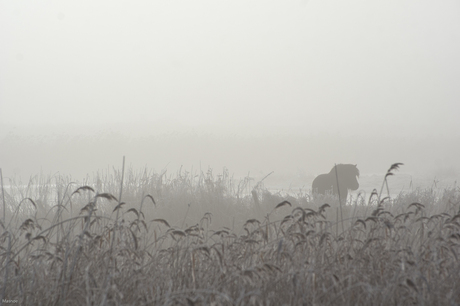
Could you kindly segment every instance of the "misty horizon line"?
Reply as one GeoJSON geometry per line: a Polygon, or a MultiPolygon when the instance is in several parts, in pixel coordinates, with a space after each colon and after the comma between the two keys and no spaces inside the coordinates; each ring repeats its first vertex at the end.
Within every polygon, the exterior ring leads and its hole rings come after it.
{"type": "Polygon", "coordinates": [[[345,137],[349,138],[360,137],[378,137],[395,139],[408,138],[424,140],[428,138],[445,139],[460,139],[460,134],[445,134],[435,131],[428,133],[416,129],[406,130],[397,125],[382,128],[376,126],[356,127],[352,130],[346,128],[342,129],[335,129],[325,128],[312,130],[305,126],[285,125],[278,125],[264,126],[257,124],[245,124],[232,126],[209,124],[177,124],[116,122],[112,123],[92,123],[88,124],[72,123],[0,123],[0,140],[8,135],[19,136],[64,135],[69,134],[73,136],[98,135],[103,136],[117,134],[134,138],[167,135],[191,135],[224,137],[228,136],[245,137],[261,137],[280,136],[289,137],[293,136],[316,137],[345,137]]]}

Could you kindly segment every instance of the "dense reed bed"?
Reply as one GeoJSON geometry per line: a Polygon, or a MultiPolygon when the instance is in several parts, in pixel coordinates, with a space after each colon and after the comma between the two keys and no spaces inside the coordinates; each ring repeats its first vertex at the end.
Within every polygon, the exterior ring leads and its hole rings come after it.
{"type": "Polygon", "coordinates": [[[385,183],[396,168],[392,167],[384,178],[380,191],[366,196],[360,195],[342,208],[332,196],[312,197],[304,190],[294,194],[272,194],[265,189],[262,182],[255,182],[248,178],[236,183],[226,170],[215,176],[212,172],[193,174],[182,171],[173,176],[147,171],[115,171],[97,174],[78,185],[63,177],[33,178],[27,184],[11,181],[3,193],[4,201],[0,239],[0,291],[3,304],[14,303],[25,305],[411,305],[460,305],[460,188],[416,190],[393,198],[384,197],[385,183]]]}

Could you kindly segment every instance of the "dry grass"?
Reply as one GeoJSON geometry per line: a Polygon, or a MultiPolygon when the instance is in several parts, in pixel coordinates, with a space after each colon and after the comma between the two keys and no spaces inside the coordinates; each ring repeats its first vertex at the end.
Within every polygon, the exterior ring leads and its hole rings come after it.
{"type": "Polygon", "coordinates": [[[391,305],[456,305],[460,303],[460,188],[440,190],[419,190],[390,199],[374,193],[369,200],[359,196],[340,213],[335,199],[327,196],[314,199],[304,192],[293,195],[272,194],[248,178],[236,184],[226,171],[214,178],[212,171],[196,175],[180,172],[173,177],[162,173],[128,171],[122,180],[123,172],[115,171],[98,175],[78,186],[66,178],[33,178],[24,188],[20,182],[10,182],[11,188],[5,190],[6,216],[1,225],[0,282],[3,302],[15,299],[20,305],[391,305]]]}

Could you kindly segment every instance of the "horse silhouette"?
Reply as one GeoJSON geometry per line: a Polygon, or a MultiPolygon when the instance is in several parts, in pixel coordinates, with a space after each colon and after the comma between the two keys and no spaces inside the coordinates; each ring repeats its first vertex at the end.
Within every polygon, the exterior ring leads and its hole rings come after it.
{"type": "Polygon", "coordinates": [[[331,193],[334,195],[339,196],[341,200],[346,201],[348,194],[348,189],[352,190],[356,190],[360,187],[357,179],[359,176],[359,171],[357,165],[349,164],[339,164],[334,166],[330,172],[326,174],[322,174],[318,176],[313,180],[312,187],[312,194],[326,194],[331,193]]]}

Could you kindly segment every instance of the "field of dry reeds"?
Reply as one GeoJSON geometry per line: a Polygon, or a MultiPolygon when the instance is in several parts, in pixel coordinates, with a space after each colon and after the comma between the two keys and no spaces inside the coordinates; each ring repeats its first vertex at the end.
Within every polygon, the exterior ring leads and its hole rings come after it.
{"type": "Polygon", "coordinates": [[[420,189],[391,198],[386,197],[386,182],[397,168],[395,163],[382,179],[383,185],[370,195],[361,195],[342,207],[332,196],[311,197],[306,191],[293,194],[269,193],[261,182],[254,182],[249,177],[236,183],[226,170],[217,176],[211,172],[194,174],[181,171],[175,175],[147,171],[119,170],[97,174],[78,185],[63,177],[33,177],[26,184],[12,180],[2,183],[2,206],[0,241],[0,291],[2,304],[39,305],[412,305],[460,305],[460,189],[455,187],[444,189],[420,189]]]}

